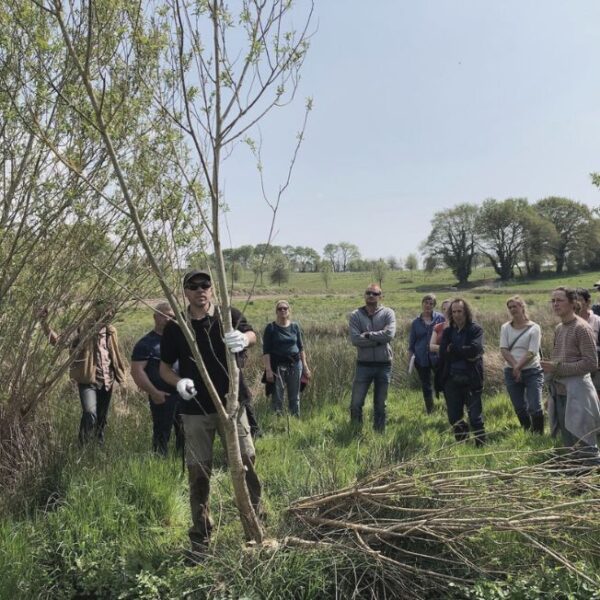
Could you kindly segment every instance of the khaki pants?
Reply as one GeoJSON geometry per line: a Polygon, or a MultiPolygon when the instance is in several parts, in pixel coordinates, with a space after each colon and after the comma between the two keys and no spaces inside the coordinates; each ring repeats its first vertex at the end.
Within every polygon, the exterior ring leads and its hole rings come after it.
{"type": "MultiPolygon", "coordinates": [[[[225,436],[217,414],[205,415],[181,415],[185,436],[185,458],[188,469],[192,526],[189,530],[189,535],[192,545],[192,549],[201,549],[208,543],[213,525],[209,510],[210,480],[212,465],[214,436],[218,433],[225,447],[225,436]]],[[[238,437],[242,461],[246,470],[246,482],[253,507],[260,514],[261,485],[254,468],[255,450],[250,431],[246,411],[242,410],[238,422],[238,437]]]]}

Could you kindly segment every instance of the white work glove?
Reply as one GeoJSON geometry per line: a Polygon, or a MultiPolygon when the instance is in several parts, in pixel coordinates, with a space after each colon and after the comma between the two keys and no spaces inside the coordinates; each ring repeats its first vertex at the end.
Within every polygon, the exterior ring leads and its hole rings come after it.
{"type": "Polygon", "coordinates": [[[244,350],[248,345],[248,340],[246,336],[241,331],[235,330],[224,334],[224,341],[229,351],[235,354],[244,350]]]}
{"type": "Polygon", "coordinates": [[[193,380],[188,378],[184,378],[179,380],[176,386],[176,390],[179,395],[183,400],[188,401],[195,397],[197,392],[196,391],[193,380]]]}

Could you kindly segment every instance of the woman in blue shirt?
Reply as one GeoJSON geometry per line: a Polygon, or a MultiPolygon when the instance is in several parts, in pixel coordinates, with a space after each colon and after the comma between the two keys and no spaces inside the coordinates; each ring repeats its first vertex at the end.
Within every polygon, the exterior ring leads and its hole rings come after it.
{"type": "Polygon", "coordinates": [[[445,321],[444,315],[434,310],[436,303],[436,297],[432,294],[426,294],[422,300],[422,312],[411,324],[409,339],[409,361],[414,357],[414,365],[419,375],[427,414],[432,412],[434,407],[431,375],[437,361],[437,355],[430,352],[429,346],[433,330],[436,325],[445,321]]]}
{"type": "Polygon", "coordinates": [[[266,381],[274,384],[272,403],[273,410],[278,414],[282,414],[285,389],[287,388],[289,411],[294,416],[299,417],[300,391],[300,383],[303,375],[306,380],[310,379],[311,374],[307,362],[303,344],[302,333],[298,323],[290,321],[291,313],[289,303],[284,300],[276,302],[276,320],[268,324],[263,335],[263,358],[266,381]]]}

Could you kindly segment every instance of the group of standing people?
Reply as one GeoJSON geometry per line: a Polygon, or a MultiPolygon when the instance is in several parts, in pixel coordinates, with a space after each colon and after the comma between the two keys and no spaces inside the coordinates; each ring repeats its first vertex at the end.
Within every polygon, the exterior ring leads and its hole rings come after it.
{"type": "Polygon", "coordinates": [[[500,348],[505,361],[504,378],[515,412],[523,428],[540,434],[544,431],[543,386],[547,383],[549,393],[548,402],[548,415],[552,434],[560,434],[564,446],[570,449],[570,456],[594,464],[600,464],[600,456],[597,443],[597,435],[600,431],[600,413],[598,367],[598,359],[600,344],[600,318],[592,312],[589,291],[582,288],[574,289],[561,286],[553,290],[551,297],[552,311],[561,320],[555,329],[551,356],[544,358],[541,354],[541,328],[528,317],[526,303],[518,296],[511,297],[506,304],[512,319],[501,327],[500,348]]]}
{"type": "MultiPolygon", "coordinates": [[[[596,437],[600,429],[600,413],[598,361],[600,354],[600,317],[592,311],[590,291],[561,286],[552,291],[551,304],[554,313],[562,321],[556,326],[551,357],[541,358],[541,327],[529,318],[525,301],[519,296],[510,297],[506,304],[511,319],[501,326],[499,344],[504,363],[504,380],[516,417],[524,429],[541,435],[544,430],[543,386],[547,382],[549,391],[548,412],[552,434],[560,433],[565,447],[569,448],[572,456],[600,464],[600,457],[596,437]]],[[[472,432],[476,446],[485,445],[486,438],[482,401],[484,378],[484,331],[474,320],[471,305],[463,298],[447,299],[442,304],[442,312],[436,312],[436,296],[428,294],[422,298],[421,312],[411,323],[408,348],[409,372],[414,367],[419,376],[426,412],[434,411],[434,390],[444,395],[448,418],[457,441],[466,440],[472,432]]],[[[349,321],[350,339],[358,351],[350,410],[351,420],[360,425],[366,395],[370,384],[374,384],[374,429],[381,432],[385,427],[387,394],[392,372],[392,341],[397,328],[393,310],[380,305],[383,295],[380,287],[373,284],[365,291],[365,305],[352,312],[349,321]]]]}
{"type": "MultiPolygon", "coordinates": [[[[546,381],[550,387],[549,415],[553,431],[561,433],[564,444],[585,460],[600,463],[596,434],[600,427],[597,368],[600,349],[600,318],[590,309],[590,292],[559,287],[552,292],[551,304],[561,321],[556,328],[551,358],[541,357],[541,328],[528,317],[526,303],[517,295],[506,301],[510,319],[500,330],[500,348],[504,361],[504,380],[517,417],[523,428],[541,434],[545,426],[541,392],[546,381]]],[[[184,455],[189,478],[192,525],[189,532],[193,552],[202,552],[208,543],[213,525],[209,509],[214,434],[225,435],[211,397],[185,336],[168,302],[154,307],[154,329],[141,338],[133,349],[131,372],[136,385],[148,394],[153,423],[153,450],[165,456],[173,427],[178,448],[185,446],[184,455]]],[[[411,323],[409,339],[409,360],[419,375],[427,414],[434,410],[434,391],[444,395],[449,422],[458,441],[467,439],[471,431],[477,446],[487,441],[482,410],[484,335],[482,327],[474,321],[472,308],[463,297],[443,301],[441,312],[436,311],[436,297],[429,293],[422,298],[422,311],[411,323]]],[[[123,382],[126,368],[114,326],[110,322],[115,313],[111,303],[104,300],[95,303],[92,318],[71,335],[58,335],[48,324],[48,309],[40,309],[38,317],[51,345],[67,344],[71,351],[70,375],[77,383],[82,409],[79,436],[81,445],[94,436],[102,444],[114,382],[123,382]]],[[[362,425],[364,402],[372,383],[374,388],[374,429],[380,432],[385,430],[387,395],[392,376],[392,342],[396,333],[396,313],[382,304],[383,294],[380,285],[370,284],[364,294],[364,305],[353,311],[349,318],[350,341],[358,350],[350,404],[351,422],[362,425]]],[[[183,277],[183,291],[188,302],[187,318],[207,373],[225,406],[229,383],[226,353],[231,351],[239,368],[246,362],[246,349],[258,341],[255,332],[239,309],[231,308],[232,331],[224,335],[220,308],[214,304],[210,273],[193,269],[183,277]]],[[[290,415],[300,417],[300,389],[311,377],[300,326],[292,320],[290,304],[283,299],[275,305],[275,320],[268,324],[263,335],[264,382],[272,395],[272,410],[281,415],[286,390],[290,415]]],[[[256,472],[252,425],[256,426],[249,390],[240,371],[239,400],[241,407],[237,421],[238,438],[249,496],[258,515],[262,514],[260,481],[256,472]]]]}
{"type": "MultiPolygon", "coordinates": [[[[147,393],[153,422],[153,450],[166,456],[172,429],[176,434],[176,449],[183,450],[188,473],[192,522],[189,532],[192,556],[201,556],[209,542],[213,524],[209,508],[210,483],[215,433],[224,439],[224,432],[211,396],[182,329],[177,322],[171,306],[164,301],[153,308],[154,327],[135,344],[131,359],[131,374],[138,387],[147,393]]],[[[114,382],[123,383],[127,366],[120,348],[115,327],[110,323],[115,314],[112,304],[104,300],[94,303],[92,316],[72,335],[59,335],[48,324],[48,308],[39,309],[37,316],[51,345],[69,347],[71,378],[77,382],[82,409],[79,437],[82,446],[94,438],[102,444],[114,382]]],[[[220,309],[214,302],[211,276],[208,271],[192,270],[183,277],[183,290],[188,304],[186,317],[191,328],[206,371],[222,403],[226,405],[229,381],[226,353],[231,351],[239,368],[246,361],[246,348],[256,343],[257,337],[252,327],[238,309],[231,308],[232,332],[224,333],[220,309]]],[[[284,394],[287,389],[290,414],[300,416],[299,394],[302,381],[307,382],[311,374],[306,358],[300,327],[291,318],[289,302],[281,301],[276,304],[276,319],[267,326],[263,339],[263,353],[266,381],[273,386],[273,409],[282,412],[284,394]]],[[[241,408],[237,421],[238,440],[250,499],[259,519],[264,515],[261,503],[261,484],[255,469],[255,451],[252,432],[256,422],[251,405],[251,395],[240,369],[238,398],[241,408]]]]}

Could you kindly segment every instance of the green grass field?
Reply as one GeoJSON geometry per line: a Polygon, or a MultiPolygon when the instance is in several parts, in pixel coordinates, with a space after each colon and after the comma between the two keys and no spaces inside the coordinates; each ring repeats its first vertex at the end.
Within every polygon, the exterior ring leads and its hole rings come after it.
{"type": "MultiPolygon", "coordinates": [[[[79,450],[75,440],[80,411],[76,391],[68,384],[49,401],[50,418],[39,449],[45,460],[2,499],[3,512],[0,518],[0,598],[350,598],[405,597],[385,584],[388,573],[375,558],[319,547],[310,549],[285,546],[259,550],[245,550],[222,449],[217,449],[211,501],[216,524],[210,555],[200,567],[186,567],[183,558],[189,520],[186,477],[178,459],[159,460],[150,453],[151,426],[147,400],[133,389],[119,390],[111,411],[106,447],[79,450]]],[[[384,435],[372,433],[370,398],[363,428],[359,433],[349,425],[348,404],[355,355],[345,336],[347,313],[360,304],[369,273],[334,276],[335,290],[324,294],[318,274],[297,274],[287,290],[270,289],[246,306],[247,315],[259,332],[273,316],[274,298],[289,297],[296,317],[305,328],[307,348],[316,376],[303,397],[301,421],[273,416],[257,380],[260,374],[260,349],[253,350],[248,370],[264,435],[257,442],[257,469],[264,485],[268,536],[281,542],[288,536],[311,536],[286,509],[300,498],[333,491],[363,480],[384,468],[426,458],[424,472],[436,468],[435,463],[450,460],[454,469],[483,469],[499,472],[544,461],[544,452],[556,444],[549,435],[533,437],[520,429],[498,375],[491,377],[483,407],[490,439],[485,451],[476,451],[472,444],[455,444],[441,399],[431,417],[426,415],[416,381],[405,376],[406,334],[409,320],[417,314],[423,290],[435,290],[440,298],[451,295],[451,278],[442,272],[429,282],[420,272],[408,283],[401,272],[385,281],[386,303],[397,310],[400,324],[396,350],[395,376],[388,403],[388,425],[384,435]]],[[[483,527],[480,533],[464,543],[496,577],[469,570],[467,586],[447,586],[445,598],[600,598],[596,588],[559,562],[534,552],[520,541],[483,527]]],[[[547,307],[548,292],[560,282],[549,279],[507,288],[477,287],[462,294],[471,300],[488,335],[492,353],[500,323],[505,319],[504,303],[509,294],[526,292],[536,318],[545,317],[545,334],[550,336],[552,320],[547,307]]],[[[600,531],[582,531],[582,536],[557,536],[557,544],[577,568],[599,581],[600,531]]],[[[146,309],[128,309],[118,324],[124,346],[129,353],[134,341],[152,326],[146,309]]],[[[566,504],[574,502],[567,486],[558,490],[541,484],[539,495],[563,495],[566,504]]],[[[590,274],[561,281],[572,285],[591,284],[600,274],[590,274]]],[[[589,493],[576,497],[583,510],[589,493]]]]}

